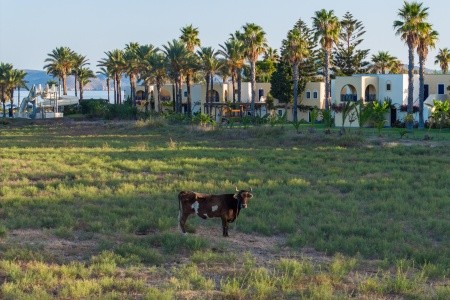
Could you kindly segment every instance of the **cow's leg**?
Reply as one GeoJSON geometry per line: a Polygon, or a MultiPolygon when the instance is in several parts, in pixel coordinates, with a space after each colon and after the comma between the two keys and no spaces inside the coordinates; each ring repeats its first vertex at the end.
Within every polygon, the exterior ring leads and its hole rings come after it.
{"type": "Polygon", "coordinates": [[[223,235],[224,237],[228,237],[228,223],[226,219],[227,218],[222,217],[222,223],[223,231],[223,235]]]}
{"type": "Polygon", "coordinates": [[[180,210],[178,219],[179,223],[179,227],[182,233],[186,234],[186,229],[185,224],[189,215],[190,214],[182,213],[180,210]]]}

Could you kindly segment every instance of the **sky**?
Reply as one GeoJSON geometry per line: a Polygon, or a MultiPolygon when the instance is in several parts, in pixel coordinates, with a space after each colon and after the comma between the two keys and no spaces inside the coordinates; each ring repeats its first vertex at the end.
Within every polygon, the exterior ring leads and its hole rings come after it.
{"type": "MultiPolygon", "coordinates": [[[[196,0],[129,0],[125,1],[113,0],[0,0],[0,62],[11,63],[18,69],[27,69],[42,70],[48,53],[57,47],[66,46],[88,58],[92,69],[97,70],[96,66],[99,60],[105,57],[104,52],[118,48],[123,49],[128,42],[153,45],[159,47],[180,36],[180,28],[190,24],[199,29],[202,46],[210,46],[216,49],[227,40],[230,35],[247,23],[255,23],[261,26],[266,33],[268,45],[278,50],[287,33],[300,18],[311,27],[314,12],[322,9],[333,10],[339,18],[348,11],[365,26],[366,32],[360,49],[370,49],[370,56],[380,51],[387,51],[407,63],[408,48],[393,31],[393,22],[398,19],[397,14],[403,4],[403,0],[313,0],[236,0],[218,1],[196,0]]],[[[422,0],[423,5],[429,8],[429,21],[440,34],[436,48],[430,51],[426,67],[433,69],[440,69],[434,63],[435,57],[439,48],[450,47],[450,18],[448,14],[450,7],[450,0],[422,0]]]]}

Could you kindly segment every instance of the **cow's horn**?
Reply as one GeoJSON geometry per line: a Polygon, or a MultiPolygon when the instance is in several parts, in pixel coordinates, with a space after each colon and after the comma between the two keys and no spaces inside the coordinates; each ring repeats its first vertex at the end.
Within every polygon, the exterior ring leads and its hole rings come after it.
{"type": "Polygon", "coordinates": [[[235,189],[236,187],[236,192],[240,192],[239,191],[237,187],[236,185],[235,189]]]}
{"type": "Polygon", "coordinates": [[[250,187],[250,192],[252,192],[252,187],[250,187]]]}

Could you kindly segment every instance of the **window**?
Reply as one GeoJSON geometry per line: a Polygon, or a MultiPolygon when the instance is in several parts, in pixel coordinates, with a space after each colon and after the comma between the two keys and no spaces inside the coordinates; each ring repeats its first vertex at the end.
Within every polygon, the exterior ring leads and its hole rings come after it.
{"type": "Polygon", "coordinates": [[[386,85],[386,89],[387,91],[391,91],[391,82],[389,81],[387,81],[386,85]]]}
{"type": "Polygon", "coordinates": [[[187,91],[184,91],[184,97],[187,97],[188,96],[187,91]]]}
{"type": "Polygon", "coordinates": [[[312,92],[308,91],[306,93],[306,99],[310,99],[311,97],[311,93],[312,92]]]}
{"type": "Polygon", "coordinates": [[[318,92],[316,91],[313,92],[313,97],[314,99],[318,99],[318,92]]]}
{"type": "Polygon", "coordinates": [[[283,110],[282,109],[278,109],[277,113],[278,111],[278,116],[281,116],[279,117],[283,116],[283,110]]]}
{"type": "Polygon", "coordinates": [[[444,93],[445,88],[444,84],[438,84],[438,94],[444,94],[445,92],[444,93]]]}

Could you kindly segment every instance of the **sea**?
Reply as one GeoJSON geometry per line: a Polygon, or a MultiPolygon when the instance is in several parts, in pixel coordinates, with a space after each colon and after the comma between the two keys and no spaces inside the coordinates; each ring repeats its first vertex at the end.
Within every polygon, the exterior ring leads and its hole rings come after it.
{"type": "MultiPolygon", "coordinates": [[[[83,92],[83,98],[86,99],[103,99],[107,100],[108,98],[108,91],[98,90],[87,90],[83,92]]],[[[20,100],[24,99],[23,98],[28,96],[29,92],[29,91],[25,90],[21,90],[20,93],[20,100]]],[[[13,104],[17,104],[18,95],[18,91],[16,89],[14,92],[14,99],[13,104]]],[[[114,91],[110,89],[110,103],[114,103],[114,91]]],[[[75,91],[71,90],[67,91],[68,96],[75,96],[75,91]]],[[[122,99],[125,99],[124,91],[122,91],[122,99]]],[[[78,98],[79,96],[79,90],[78,92],[78,98]]]]}

